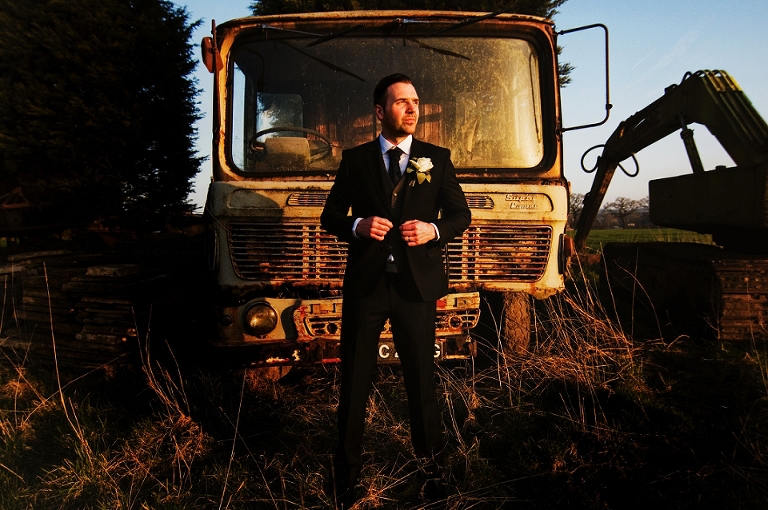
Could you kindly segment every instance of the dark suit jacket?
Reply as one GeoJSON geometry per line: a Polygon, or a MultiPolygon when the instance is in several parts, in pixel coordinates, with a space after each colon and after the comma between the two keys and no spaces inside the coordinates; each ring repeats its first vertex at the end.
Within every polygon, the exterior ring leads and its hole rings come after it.
{"type": "Polygon", "coordinates": [[[399,225],[413,219],[435,224],[439,228],[440,239],[415,247],[406,247],[405,251],[414,281],[423,301],[436,300],[448,293],[448,282],[443,266],[441,248],[462,233],[470,225],[471,215],[451,162],[450,150],[413,139],[410,159],[430,158],[432,162],[431,182],[415,183],[415,173],[404,173],[405,185],[401,193],[403,205],[400,224],[394,221],[391,204],[391,185],[387,190],[387,174],[384,168],[378,137],[374,141],[343,151],[341,163],[321,217],[322,228],[350,244],[344,282],[344,294],[350,296],[364,296],[371,293],[383,275],[390,248],[387,241],[378,241],[368,238],[356,238],[351,231],[355,219],[379,216],[393,221],[394,226],[390,232],[390,242],[400,242],[399,225]]]}

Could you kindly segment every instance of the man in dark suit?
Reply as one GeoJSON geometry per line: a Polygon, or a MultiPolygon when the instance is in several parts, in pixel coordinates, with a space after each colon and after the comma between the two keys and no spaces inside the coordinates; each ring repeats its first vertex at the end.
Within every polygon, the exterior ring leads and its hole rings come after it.
{"type": "Polygon", "coordinates": [[[462,233],[470,225],[471,215],[451,162],[449,150],[413,138],[419,115],[419,98],[409,78],[401,73],[382,78],[374,91],[375,113],[382,125],[381,134],[373,141],[345,151],[321,217],[322,227],[348,244],[348,257],[344,279],[341,342],[341,386],[338,413],[339,442],[335,460],[337,497],[347,506],[354,502],[354,491],[362,466],[361,453],[367,400],[376,368],[378,340],[385,322],[389,317],[395,346],[400,358],[408,401],[412,443],[416,457],[424,459],[428,478],[438,475],[433,458],[444,445],[442,420],[435,389],[434,370],[436,300],[448,293],[448,282],[443,263],[441,248],[462,233]]]}

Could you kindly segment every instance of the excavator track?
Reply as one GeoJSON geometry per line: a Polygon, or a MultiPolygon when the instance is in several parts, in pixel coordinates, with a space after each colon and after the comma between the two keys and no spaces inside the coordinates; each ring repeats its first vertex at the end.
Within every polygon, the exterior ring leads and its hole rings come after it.
{"type": "Polygon", "coordinates": [[[721,290],[722,314],[719,321],[719,338],[726,340],[736,340],[754,337],[764,339],[768,338],[768,259],[758,260],[745,258],[740,260],[734,259],[716,260],[714,264],[721,290]]]}
{"type": "Polygon", "coordinates": [[[619,318],[628,325],[630,320],[642,321],[646,330],[656,328],[666,335],[688,334],[730,340],[768,339],[768,256],[745,255],[724,250],[716,246],[691,243],[660,243],[609,243],[604,247],[601,277],[601,289],[604,303],[610,303],[619,318]]]}

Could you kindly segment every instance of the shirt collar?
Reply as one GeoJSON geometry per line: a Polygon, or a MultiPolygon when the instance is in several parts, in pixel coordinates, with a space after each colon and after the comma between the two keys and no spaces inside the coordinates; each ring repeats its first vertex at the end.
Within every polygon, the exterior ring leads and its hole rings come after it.
{"type": "MultiPolygon", "coordinates": [[[[408,135],[408,137],[397,145],[406,155],[410,155],[411,147],[413,139],[413,135],[408,135]]],[[[383,155],[384,154],[395,145],[392,144],[382,136],[379,136],[380,147],[383,155]]]]}

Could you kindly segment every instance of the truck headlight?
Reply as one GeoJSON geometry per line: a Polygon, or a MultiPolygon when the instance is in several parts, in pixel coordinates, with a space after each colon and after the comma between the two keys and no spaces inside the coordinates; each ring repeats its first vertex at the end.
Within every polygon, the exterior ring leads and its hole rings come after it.
{"type": "Polygon", "coordinates": [[[246,329],[253,335],[264,335],[269,333],[277,327],[278,323],[278,315],[276,311],[270,304],[263,302],[259,302],[249,307],[244,314],[244,320],[246,329]]]}

